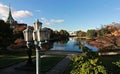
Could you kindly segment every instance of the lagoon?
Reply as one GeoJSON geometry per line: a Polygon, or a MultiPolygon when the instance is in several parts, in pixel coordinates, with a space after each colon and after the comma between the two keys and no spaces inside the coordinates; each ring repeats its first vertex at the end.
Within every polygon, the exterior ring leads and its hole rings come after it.
{"type": "Polygon", "coordinates": [[[82,40],[78,38],[74,37],[71,38],[68,39],[70,40],[62,41],[58,41],[53,43],[53,47],[49,50],[55,50],[68,51],[73,51],[82,52],[81,44],[82,45],[88,47],[90,49],[92,50],[90,51],[97,52],[98,50],[99,49],[93,46],[88,44],[87,41],[88,40],[82,40]]]}

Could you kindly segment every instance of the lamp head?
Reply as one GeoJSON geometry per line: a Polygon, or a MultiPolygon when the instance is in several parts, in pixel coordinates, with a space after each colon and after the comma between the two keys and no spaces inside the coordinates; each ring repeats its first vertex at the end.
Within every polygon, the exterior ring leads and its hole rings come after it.
{"type": "Polygon", "coordinates": [[[37,29],[42,28],[42,23],[38,21],[40,20],[37,19],[34,24],[34,30],[39,30],[37,29]]]}
{"type": "Polygon", "coordinates": [[[25,41],[29,42],[33,41],[33,36],[32,35],[33,31],[27,27],[23,32],[24,38],[25,41]]]}

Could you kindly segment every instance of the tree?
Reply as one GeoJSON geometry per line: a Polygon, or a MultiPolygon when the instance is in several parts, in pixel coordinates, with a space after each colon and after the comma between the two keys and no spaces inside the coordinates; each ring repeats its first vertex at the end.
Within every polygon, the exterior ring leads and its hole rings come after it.
{"type": "Polygon", "coordinates": [[[97,30],[97,34],[98,40],[101,45],[101,49],[114,49],[112,48],[118,49],[118,45],[120,44],[120,24],[116,23],[111,23],[113,24],[106,25],[101,27],[101,29],[97,30]]]}
{"type": "Polygon", "coordinates": [[[90,30],[88,30],[86,36],[87,38],[91,38],[92,39],[96,37],[97,36],[96,31],[97,30],[92,29],[90,30]]]}
{"type": "Polygon", "coordinates": [[[109,30],[105,28],[101,28],[101,29],[97,31],[97,37],[101,37],[104,36],[104,35],[109,33],[109,30]]]}
{"type": "Polygon", "coordinates": [[[69,35],[69,33],[65,30],[60,30],[60,32],[59,32],[61,37],[64,38],[68,37],[69,35]]]}
{"type": "Polygon", "coordinates": [[[13,37],[12,33],[13,33],[12,29],[10,29],[10,24],[5,23],[3,20],[0,20],[0,39],[1,43],[0,41],[0,47],[6,48],[11,42],[12,40],[12,35],[13,37]]]}
{"type": "Polygon", "coordinates": [[[80,37],[85,37],[86,36],[86,32],[79,30],[81,31],[77,31],[77,36],[80,37]]]}
{"type": "MultiPolygon", "coordinates": [[[[26,26],[22,26],[24,25],[20,26],[14,29],[13,32],[14,37],[12,38],[15,40],[19,38],[22,38],[23,40],[23,30],[27,29],[26,28],[26,26]]],[[[31,28],[30,25],[29,28],[31,28]]]]}
{"type": "Polygon", "coordinates": [[[108,31],[107,34],[104,34],[103,39],[108,43],[112,44],[114,47],[115,48],[117,48],[119,43],[120,43],[119,38],[120,40],[120,27],[119,26],[120,24],[116,25],[109,25],[105,27],[108,31]]]}

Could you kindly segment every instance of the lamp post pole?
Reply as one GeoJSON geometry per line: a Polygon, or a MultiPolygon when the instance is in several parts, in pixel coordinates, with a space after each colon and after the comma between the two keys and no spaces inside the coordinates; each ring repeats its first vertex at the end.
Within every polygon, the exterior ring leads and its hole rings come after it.
{"type": "Polygon", "coordinates": [[[36,46],[36,74],[40,74],[40,66],[39,68],[40,64],[40,57],[39,50],[40,50],[38,46],[36,46]]]}
{"type": "Polygon", "coordinates": [[[34,24],[34,31],[30,29],[27,27],[28,28],[23,31],[24,37],[24,38],[27,43],[28,49],[29,47],[29,42],[30,42],[34,41],[36,52],[36,74],[40,74],[40,55],[41,57],[40,53],[39,53],[42,48],[41,44],[43,43],[41,42],[48,40],[50,36],[49,31],[45,30],[42,29],[42,24],[41,21],[40,23],[38,19],[34,24]]]}

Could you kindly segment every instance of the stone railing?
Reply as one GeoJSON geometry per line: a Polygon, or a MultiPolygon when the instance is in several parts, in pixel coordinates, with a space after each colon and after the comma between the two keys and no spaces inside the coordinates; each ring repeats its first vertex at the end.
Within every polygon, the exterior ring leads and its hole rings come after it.
{"type": "Polygon", "coordinates": [[[120,54],[120,51],[116,51],[118,52],[99,52],[98,55],[116,55],[120,54]]]}

